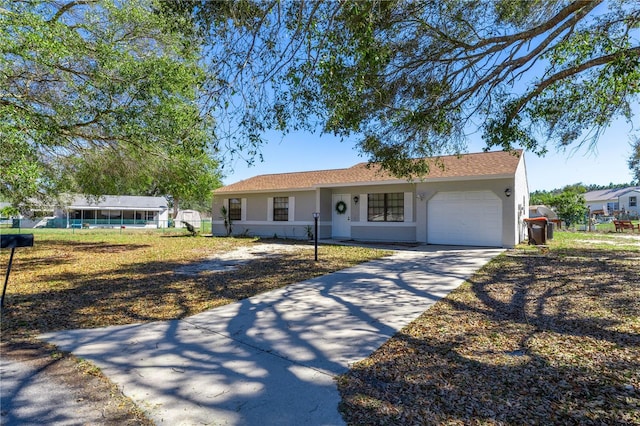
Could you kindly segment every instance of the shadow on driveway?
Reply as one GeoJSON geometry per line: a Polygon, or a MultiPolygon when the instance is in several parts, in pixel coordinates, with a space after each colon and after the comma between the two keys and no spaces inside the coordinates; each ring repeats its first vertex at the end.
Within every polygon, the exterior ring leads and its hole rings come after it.
{"type": "Polygon", "coordinates": [[[305,425],[334,425],[345,424],[337,410],[340,399],[334,380],[335,376],[346,372],[351,364],[366,357],[398,331],[463,282],[502,250],[425,246],[411,250],[397,251],[391,256],[249,298],[242,301],[204,312],[184,319],[86,330],[74,330],[43,334],[41,338],[93,363],[158,424],[305,425]]]}

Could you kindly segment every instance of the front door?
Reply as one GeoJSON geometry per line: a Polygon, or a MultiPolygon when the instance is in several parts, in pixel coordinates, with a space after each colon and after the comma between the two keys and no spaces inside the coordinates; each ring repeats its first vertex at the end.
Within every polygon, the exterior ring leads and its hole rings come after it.
{"type": "Polygon", "coordinates": [[[350,225],[350,194],[332,194],[332,238],[351,238],[350,225]],[[337,206],[340,202],[345,203],[337,206]],[[345,212],[341,213],[343,208],[345,212]]]}

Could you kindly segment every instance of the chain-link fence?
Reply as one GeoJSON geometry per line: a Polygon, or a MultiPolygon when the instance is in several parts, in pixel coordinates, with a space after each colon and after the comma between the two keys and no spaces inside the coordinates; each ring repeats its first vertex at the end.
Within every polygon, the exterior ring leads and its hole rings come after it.
{"type": "MultiPolygon", "coordinates": [[[[20,218],[0,218],[0,231],[10,232],[20,232],[21,230],[48,229],[68,230],[69,232],[86,231],[94,230],[98,229],[103,230],[117,230],[121,232],[126,230],[137,231],[142,230],[153,231],[162,233],[167,232],[189,232],[188,228],[185,222],[171,220],[154,220],[150,221],[135,219],[92,219],[89,221],[73,220],[64,218],[48,217],[30,219],[20,218]]],[[[211,219],[201,219],[189,223],[199,234],[211,234],[212,224],[211,219]]]]}

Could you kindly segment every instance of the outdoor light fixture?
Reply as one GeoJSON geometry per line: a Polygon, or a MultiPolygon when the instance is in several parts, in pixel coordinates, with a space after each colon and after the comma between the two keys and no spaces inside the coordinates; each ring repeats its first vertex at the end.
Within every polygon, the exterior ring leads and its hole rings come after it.
{"type": "Polygon", "coordinates": [[[356,205],[359,201],[359,195],[358,197],[357,195],[353,197],[353,200],[356,205]]]}
{"type": "Polygon", "coordinates": [[[511,188],[506,188],[504,192],[507,197],[510,197],[512,195],[512,191],[511,188]]]}
{"type": "Polygon", "coordinates": [[[425,194],[423,193],[418,193],[417,195],[417,199],[421,201],[424,201],[425,199],[425,194]]]}

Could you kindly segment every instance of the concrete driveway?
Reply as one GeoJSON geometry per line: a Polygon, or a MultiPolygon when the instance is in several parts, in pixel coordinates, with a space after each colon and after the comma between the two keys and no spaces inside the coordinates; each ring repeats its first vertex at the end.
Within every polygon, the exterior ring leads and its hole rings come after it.
{"type": "Polygon", "coordinates": [[[181,320],[82,330],[75,330],[43,334],[41,338],[94,363],[159,425],[344,425],[338,410],[340,399],[334,379],[357,361],[365,358],[398,331],[459,285],[502,250],[498,249],[423,246],[415,249],[394,252],[392,256],[266,293],[181,320]]]}

